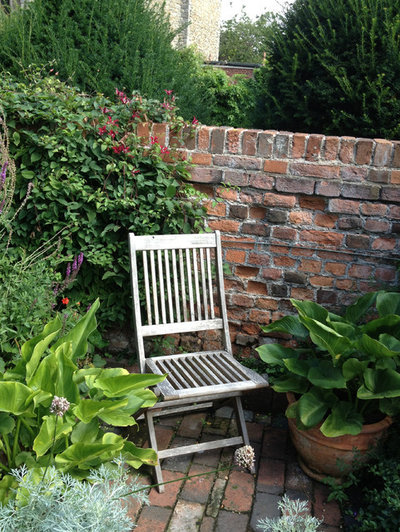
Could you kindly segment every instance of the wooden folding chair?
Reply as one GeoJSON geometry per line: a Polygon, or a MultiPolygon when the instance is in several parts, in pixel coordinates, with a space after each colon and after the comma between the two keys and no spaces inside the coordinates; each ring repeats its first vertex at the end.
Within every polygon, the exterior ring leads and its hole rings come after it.
{"type": "MultiPolygon", "coordinates": [[[[155,393],[160,396],[160,401],[153,407],[146,410],[145,414],[148,426],[151,447],[158,452],[159,463],[164,458],[230,446],[248,445],[249,441],[240,397],[245,391],[268,386],[267,381],[258,374],[237,362],[232,354],[225,301],[220,233],[180,235],[138,236],[129,234],[130,248],[135,337],[141,373],[168,374],[167,378],[156,386],[155,393]],[[240,436],[164,450],[158,450],[153,418],[157,416],[210,408],[214,401],[235,397],[236,412],[240,436]],[[145,356],[144,338],[163,335],[188,333],[221,330],[223,347],[219,350],[213,350],[152,357],[145,356]]],[[[158,484],[162,482],[161,465],[155,467],[158,484]]]]}

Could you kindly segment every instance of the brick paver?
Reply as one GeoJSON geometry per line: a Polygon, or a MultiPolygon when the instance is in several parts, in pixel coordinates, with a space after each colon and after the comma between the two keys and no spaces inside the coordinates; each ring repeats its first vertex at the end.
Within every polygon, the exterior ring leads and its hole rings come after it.
{"type": "MultiPolygon", "coordinates": [[[[289,436],[281,397],[273,399],[278,406],[278,414],[267,415],[250,412],[246,412],[250,440],[256,451],[256,473],[252,475],[232,465],[234,449],[230,447],[166,459],[162,463],[164,480],[177,480],[165,486],[165,492],[161,494],[154,488],[150,491],[149,498],[150,506],[133,503],[130,514],[137,524],[136,532],[256,532],[258,519],[279,517],[278,503],[285,493],[290,497],[308,501],[309,512],[324,521],[321,531],[330,532],[340,532],[341,518],[338,504],[326,501],[329,491],[327,487],[307,477],[299,467],[289,436]],[[187,475],[192,475],[204,472],[204,475],[190,479],[181,479],[187,475]]],[[[236,429],[232,419],[232,407],[226,406],[214,413],[199,413],[173,418],[162,418],[155,428],[161,436],[163,447],[187,444],[214,439],[216,434],[222,437],[234,434],[236,429]]],[[[150,483],[147,476],[143,482],[150,483]]]]}

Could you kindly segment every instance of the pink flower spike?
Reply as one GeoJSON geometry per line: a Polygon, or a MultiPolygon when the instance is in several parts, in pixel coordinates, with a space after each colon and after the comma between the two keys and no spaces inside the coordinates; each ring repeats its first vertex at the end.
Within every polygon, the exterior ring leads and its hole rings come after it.
{"type": "Polygon", "coordinates": [[[171,95],[173,92],[173,90],[166,90],[165,88],[164,92],[168,95],[171,95]]]}
{"type": "Polygon", "coordinates": [[[198,125],[199,121],[197,120],[195,116],[194,117],[192,121],[192,125],[198,125]]]}

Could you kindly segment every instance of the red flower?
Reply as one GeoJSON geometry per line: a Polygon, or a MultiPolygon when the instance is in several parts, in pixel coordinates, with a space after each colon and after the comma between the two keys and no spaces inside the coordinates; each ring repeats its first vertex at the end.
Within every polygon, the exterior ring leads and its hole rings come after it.
{"type": "Polygon", "coordinates": [[[161,149],[161,153],[165,154],[169,154],[170,152],[166,146],[162,146],[161,149]]]}
{"type": "Polygon", "coordinates": [[[103,135],[107,130],[107,127],[105,126],[103,126],[98,129],[99,135],[103,135]]]}
{"type": "Polygon", "coordinates": [[[69,301],[70,300],[66,297],[62,299],[62,304],[66,306],[68,305],[69,301]]]}
{"type": "Polygon", "coordinates": [[[199,123],[200,122],[196,119],[195,115],[192,121],[192,125],[198,125],[199,123]]]}
{"type": "Polygon", "coordinates": [[[154,136],[155,137],[151,136],[150,139],[152,145],[157,144],[158,142],[158,137],[154,136]]]}
{"type": "Polygon", "coordinates": [[[173,90],[164,90],[167,95],[171,95],[173,92],[173,90]]]}

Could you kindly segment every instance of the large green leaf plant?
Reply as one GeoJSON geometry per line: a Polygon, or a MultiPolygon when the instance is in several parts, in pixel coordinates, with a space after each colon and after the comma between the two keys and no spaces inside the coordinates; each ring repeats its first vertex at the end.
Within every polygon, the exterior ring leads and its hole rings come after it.
{"type": "Polygon", "coordinates": [[[3,475],[0,485],[0,499],[10,485],[10,470],[25,463],[28,467],[46,468],[51,466],[80,478],[85,478],[93,468],[110,461],[119,455],[128,464],[138,469],[143,463],[154,465],[158,459],[154,450],[137,448],[134,443],[113,432],[113,427],[123,427],[136,425],[133,415],[140,409],[154,405],[157,399],[153,392],[147,388],[162,380],[163,376],[132,374],[122,368],[103,369],[99,368],[78,368],[77,361],[86,354],[88,337],[96,328],[95,313],[99,306],[98,299],[68,334],[59,337],[62,330],[62,321],[58,316],[47,324],[39,335],[25,343],[21,350],[21,358],[13,368],[0,375],[0,465],[3,475]],[[51,413],[51,405],[54,397],[63,398],[69,402],[69,408],[62,416],[51,413]]]}
{"type": "Polygon", "coordinates": [[[299,428],[306,429],[318,426],[325,436],[334,437],[347,434],[356,435],[361,432],[363,424],[374,421],[385,415],[393,416],[400,412],[400,293],[379,291],[362,296],[341,315],[333,314],[314,302],[308,301],[290,300],[298,314],[280,319],[263,328],[264,333],[283,333],[292,335],[296,340],[297,347],[285,347],[277,343],[261,345],[257,350],[262,360],[281,369],[282,374],[274,380],[273,389],[279,392],[293,392],[297,400],[289,406],[286,412],[287,417],[295,418],[299,428]]]}

